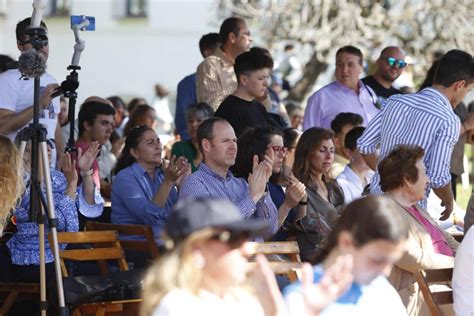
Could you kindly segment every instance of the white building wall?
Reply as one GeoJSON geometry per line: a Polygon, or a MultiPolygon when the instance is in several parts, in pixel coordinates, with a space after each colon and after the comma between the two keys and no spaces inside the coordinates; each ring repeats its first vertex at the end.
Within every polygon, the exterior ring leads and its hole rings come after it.
{"type": "MultiPolygon", "coordinates": [[[[210,32],[217,32],[221,21],[216,21],[216,0],[149,0],[148,18],[117,18],[118,13],[122,11],[125,0],[70,0],[72,4],[72,14],[96,16],[96,32],[80,32],[81,37],[86,43],[86,48],[82,54],[80,65],[83,69],[79,71],[80,86],[78,90],[78,104],[88,96],[97,95],[105,97],[118,94],[126,97],[143,96],[151,103],[154,95],[154,83],[160,83],[174,93],[177,84],[184,76],[193,72],[202,59],[198,46],[198,41],[203,34],[210,32]]],[[[71,62],[73,52],[74,40],[68,17],[45,17],[44,19],[48,26],[50,41],[50,55],[47,70],[61,82],[69,72],[65,69],[71,62]]],[[[0,18],[0,54],[7,54],[15,58],[19,56],[14,33],[16,23],[32,13],[32,0],[3,0],[6,10],[0,18]]]]}

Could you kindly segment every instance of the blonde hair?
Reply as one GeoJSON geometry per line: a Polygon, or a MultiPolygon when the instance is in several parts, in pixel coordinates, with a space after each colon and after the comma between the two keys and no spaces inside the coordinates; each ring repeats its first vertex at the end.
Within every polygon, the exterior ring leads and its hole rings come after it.
{"type": "Polygon", "coordinates": [[[193,233],[183,241],[175,245],[173,249],[166,253],[149,268],[144,280],[144,284],[142,294],[143,301],[141,305],[140,312],[140,316],[150,316],[166,294],[175,289],[182,289],[189,290],[192,294],[197,294],[203,277],[202,272],[196,265],[193,259],[193,249],[196,244],[207,240],[217,231],[211,228],[207,228],[193,233]]]}
{"type": "Polygon", "coordinates": [[[16,146],[6,136],[0,135],[0,214],[0,227],[7,215],[15,206],[24,191],[23,172],[21,156],[16,146]]]}

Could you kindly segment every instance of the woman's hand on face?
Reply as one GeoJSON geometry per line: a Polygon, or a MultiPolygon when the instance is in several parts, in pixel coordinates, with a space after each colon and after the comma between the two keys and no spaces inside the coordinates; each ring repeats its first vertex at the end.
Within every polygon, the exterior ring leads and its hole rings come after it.
{"type": "Polygon", "coordinates": [[[339,298],[343,294],[345,293],[352,283],[353,279],[352,269],[353,265],[352,255],[345,255],[337,258],[333,265],[327,268],[318,284],[313,284],[313,278],[314,278],[312,266],[306,263],[302,267],[302,277],[301,284],[305,307],[308,315],[317,315],[328,305],[339,298]]]}
{"type": "Polygon", "coordinates": [[[85,172],[90,170],[94,161],[99,153],[100,149],[100,143],[96,141],[92,142],[90,147],[83,153],[81,148],[78,148],[78,157],[77,164],[80,171],[85,172]]]}
{"type": "Polygon", "coordinates": [[[176,156],[172,156],[171,158],[165,167],[163,173],[164,171],[164,178],[172,182],[177,182],[179,178],[186,174],[186,173],[190,172],[189,168],[190,168],[187,160],[185,157],[181,157],[177,158],[176,156]]]}
{"type": "Polygon", "coordinates": [[[73,183],[77,183],[78,177],[77,171],[76,168],[76,161],[72,159],[71,154],[67,152],[63,154],[61,164],[62,171],[66,179],[69,184],[73,183]]]}

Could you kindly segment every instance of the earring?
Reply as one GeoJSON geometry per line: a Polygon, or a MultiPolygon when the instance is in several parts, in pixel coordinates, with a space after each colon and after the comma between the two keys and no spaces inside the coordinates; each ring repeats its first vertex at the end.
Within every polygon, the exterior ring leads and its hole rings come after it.
{"type": "Polygon", "coordinates": [[[194,263],[197,268],[202,270],[206,265],[206,261],[204,257],[200,251],[195,251],[194,254],[194,263]]]}

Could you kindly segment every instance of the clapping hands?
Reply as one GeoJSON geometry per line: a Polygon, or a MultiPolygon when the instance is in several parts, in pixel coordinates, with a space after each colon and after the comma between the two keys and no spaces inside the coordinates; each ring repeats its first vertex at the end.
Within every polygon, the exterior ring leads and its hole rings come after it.
{"type": "Polygon", "coordinates": [[[248,181],[250,194],[252,198],[255,203],[259,201],[265,194],[266,186],[272,173],[273,165],[273,157],[265,155],[264,159],[259,164],[258,160],[258,156],[254,154],[253,160],[253,164],[252,173],[249,174],[248,181]]]}

